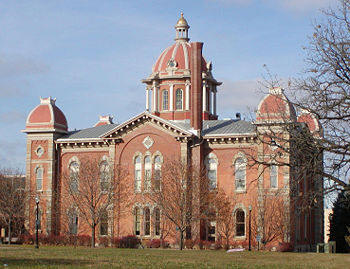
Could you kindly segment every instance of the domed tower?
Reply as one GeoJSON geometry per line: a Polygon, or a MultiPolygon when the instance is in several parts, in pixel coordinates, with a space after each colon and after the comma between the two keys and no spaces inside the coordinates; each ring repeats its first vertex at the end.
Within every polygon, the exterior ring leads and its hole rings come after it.
{"type": "Polygon", "coordinates": [[[191,113],[196,115],[201,114],[199,118],[204,120],[213,119],[217,119],[216,108],[216,100],[217,86],[221,85],[221,82],[216,81],[212,74],[212,66],[211,62],[207,62],[202,55],[201,48],[196,50],[200,52],[199,59],[191,59],[197,57],[193,51],[195,50],[193,43],[189,43],[189,38],[188,31],[190,27],[182,14],[175,27],[176,34],[175,37],[175,43],[163,51],[158,58],[152,69],[152,73],[145,79],[141,81],[146,84],[146,110],[153,114],[169,120],[191,120],[191,113]],[[200,83],[192,83],[191,75],[195,72],[199,72],[200,83]],[[200,97],[201,100],[198,109],[192,102],[200,97]],[[200,63],[198,71],[194,70],[196,64],[192,64],[193,61],[200,63]],[[197,92],[196,97],[192,96],[197,92]],[[193,89],[195,87],[199,88],[201,89],[193,89]]]}
{"type": "Polygon", "coordinates": [[[29,114],[26,121],[26,129],[22,131],[27,133],[26,181],[26,190],[30,193],[28,205],[26,209],[26,228],[30,231],[35,230],[35,197],[39,197],[39,228],[43,234],[48,234],[55,231],[56,227],[56,202],[57,178],[56,178],[58,162],[58,155],[54,141],[68,132],[68,127],[66,118],[62,111],[55,105],[56,99],[48,98],[40,98],[40,104],[33,109],[29,114]]]}

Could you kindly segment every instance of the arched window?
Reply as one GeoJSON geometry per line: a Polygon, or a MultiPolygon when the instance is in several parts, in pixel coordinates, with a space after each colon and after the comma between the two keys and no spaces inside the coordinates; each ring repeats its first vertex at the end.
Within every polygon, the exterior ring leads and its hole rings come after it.
{"type": "Polygon", "coordinates": [[[216,156],[213,154],[209,154],[207,158],[206,164],[207,172],[209,183],[209,188],[211,189],[215,189],[217,186],[217,166],[218,164],[216,156]]]}
{"type": "Polygon", "coordinates": [[[42,190],[43,176],[43,168],[39,167],[38,167],[35,172],[36,178],[36,190],[42,190]]]}
{"type": "Polygon", "coordinates": [[[144,234],[145,236],[149,236],[150,234],[150,209],[147,207],[145,207],[144,210],[144,234]]]}
{"type": "Polygon", "coordinates": [[[110,174],[110,169],[107,161],[102,161],[100,165],[100,183],[101,191],[107,191],[109,186],[110,174]]]}
{"type": "Polygon", "coordinates": [[[278,186],[278,166],[276,165],[271,165],[270,168],[270,188],[277,188],[278,186]]]}
{"type": "Polygon", "coordinates": [[[141,158],[140,156],[136,156],[134,161],[135,169],[135,174],[134,176],[135,184],[134,186],[135,192],[140,192],[141,190],[141,158]]]}
{"type": "Polygon", "coordinates": [[[246,186],[246,161],[242,158],[237,158],[235,162],[235,189],[238,190],[245,190],[246,186]]]}
{"type": "Polygon", "coordinates": [[[108,212],[106,210],[102,210],[100,214],[100,235],[108,235],[108,212]]]}
{"type": "Polygon", "coordinates": [[[78,191],[79,177],[79,166],[78,162],[74,161],[72,162],[71,162],[69,167],[70,179],[70,183],[69,187],[71,192],[76,192],[78,191]]]}
{"type": "Polygon", "coordinates": [[[140,220],[140,209],[139,207],[135,207],[134,212],[134,227],[135,235],[140,235],[140,229],[141,225],[140,220]]]}
{"type": "Polygon", "coordinates": [[[155,208],[154,211],[154,232],[156,236],[160,236],[160,210],[159,208],[155,208]]]}
{"type": "Polygon", "coordinates": [[[162,110],[168,110],[168,90],[163,90],[162,95],[162,110]]]}
{"type": "Polygon", "coordinates": [[[156,156],[154,159],[154,190],[160,191],[161,181],[161,162],[162,164],[161,158],[160,156],[156,156]]]}
{"type": "Polygon", "coordinates": [[[152,169],[151,156],[147,155],[145,158],[145,169],[144,186],[144,190],[146,191],[150,191],[151,187],[151,179],[152,169]]]}
{"type": "Polygon", "coordinates": [[[242,209],[238,209],[237,211],[236,209],[236,214],[235,218],[236,222],[236,236],[245,236],[245,213],[242,209]]]}
{"type": "Polygon", "coordinates": [[[176,102],[175,104],[176,110],[182,110],[183,108],[183,93],[182,89],[177,89],[176,92],[176,102]]]}
{"type": "Polygon", "coordinates": [[[69,211],[68,215],[69,219],[69,233],[73,235],[76,235],[78,231],[78,214],[76,210],[77,209],[71,208],[69,211]]]}

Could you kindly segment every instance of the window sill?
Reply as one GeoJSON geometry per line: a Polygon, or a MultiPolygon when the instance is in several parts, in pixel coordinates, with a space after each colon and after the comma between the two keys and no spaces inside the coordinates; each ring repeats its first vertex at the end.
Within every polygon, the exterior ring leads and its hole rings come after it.
{"type": "Polygon", "coordinates": [[[246,236],[234,236],[234,239],[237,240],[243,240],[241,241],[246,240],[246,236]]]}
{"type": "Polygon", "coordinates": [[[247,193],[247,190],[246,189],[243,189],[239,190],[235,190],[235,193],[247,193]]]}

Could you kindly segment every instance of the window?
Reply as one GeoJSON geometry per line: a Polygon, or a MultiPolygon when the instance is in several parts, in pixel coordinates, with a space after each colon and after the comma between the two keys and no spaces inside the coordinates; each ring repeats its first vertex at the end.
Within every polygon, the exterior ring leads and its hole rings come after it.
{"type": "Polygon", "coordinates": [[[238,158],[235,162],[235,189],[238,190],[245,190],[246,186],[246,163],[244,159],[242,158],[238,158]]]}
{"type": "Polygon", "coordinates": [[[100,214],[100,235],[108,235],[108,212],[105,210],[103,210],[100,214]]]}
{"type": "Polygon", "coordinates": [[[160,189],[161,179],[161,158],[160,156],[156,156],[154,159],[154,189],[157,191],[161,190],[160,189]]]}
{"type": "Polygon", "coordinates": [[[183,93],[182,89],[177,89],[176,92],[176,100],[175,104],[176,110],[182,110],[183,108],[183,93]]]}
{"type": "Polygon", "coordinates": [[[42,190],[43,176],[43,168],[39,167],[36,170],[35,175],[36,173],[36,190],[42,190]]]}
{"type": "Polygon", "coordinates": [[[161,209],[157,208],[154,211],[154,221],[155,219],[154,228],[155,234],[156,236],[160,236],[160,210],[161,209]]]}
{"type": "Polygon", "coordinates": [[[145,159],[145,169],[144,186],[144,190],[146,191],[150,191],[151,187],[151,181],[152,167],[151,158],[150,156],[146,156],[145,159]]]}
{"type": "Polygon", "coordinates": [[[242,209],[238,209],[236,212],[236,236],[245,236],[245,214],[243,210],[242,209]]]}
{"type": "Polygon", "coordinates": [[[78,215],[76,210],[75,209],[71,209],[68,214],[69,218],[69,233],[73,235],[76,235],[78,230],[78,215]]]}
{"type": "Polygon", "coordinates": [[[208,230],[208,241],[213,242],[215,242],[216,234],[216,221],[212,221],[209,223],[208,230]]]}
{"type": "Polygon", "coordinates": [[[137,156],[134,161],[135,169],[135,179],[134,177],[135,183],[135,187],[134,185],[135,192],[140,192],[141,190],[141,157],[139,156],[137,156]]]}
{"type": "Polygon", "coordinates": [[[144,227],[144,234],[145,236],[149,236],[150,234],[150,209],[147,207],[145,207],[144,210],[144,222],[145,220],[144,227]]]}
{"type": "Polygon", "coordinates": [[[308,222],[308,215],[305,211],[304,216],[304,238],[307,239],[308,222]]]}
{"type": "Polygon", "coordinates": [[[78,191],[79,173],[79,165],[76,161],[72,161],[69,167],[70,177],[70,191],[72,192],[76,192],[78,191]]]}
{"type": "Polygon", "coordinates": [[[134,212],[134,225],[135,235],[140,235],[140,226],[141,228],[140,221],[140,209],[137,207],[135,207],[134,212]]]}
{"type": "Polygon", "coordinates": [[[168,92],[167,90],[163,90],[162,95],[162,110],[168,110],[168,92]]]}
{"type": "Polygon", "coordinates": [[[110,174],[109,166],[107,162],[108,161],[103,161],[100,165],[100,183],[101,191],[107,191],[109,186],[110,174]]]}
{"type": "Polygon", "coordinates": [[[208,178],[209,182],[209,188],[211,189],[215,189],[217,186],[217,160],[215,155],[213,154],[209,154],[208,156],[206,165],[208,178]]]}
{"type": "Polygon", "coordinates": [[[278,176],[278,166],[276,165],[271,165],[270,168],[270,188],[277,188],[278,186],[278,180],[277,182],[278,176]]]}

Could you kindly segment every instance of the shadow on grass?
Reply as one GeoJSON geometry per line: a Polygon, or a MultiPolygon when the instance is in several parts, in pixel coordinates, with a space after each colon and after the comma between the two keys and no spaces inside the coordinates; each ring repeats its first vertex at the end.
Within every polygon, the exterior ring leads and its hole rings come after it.
{"type": "Polygon", "coordinates": [[[6,264],[9,266],[38,266],[42,265],[43,266],[47,265],[53,266],[58,265],[56,266],[65,265],[77,265],[75,266],[82,265],[87,265],[92,263],[87,261],[82,260],[66,259],[59,259],[45,258],[29,259],[17,258],[19,259],[13,258],[1,258],[0,261],[0,267],[6,264]]]}

